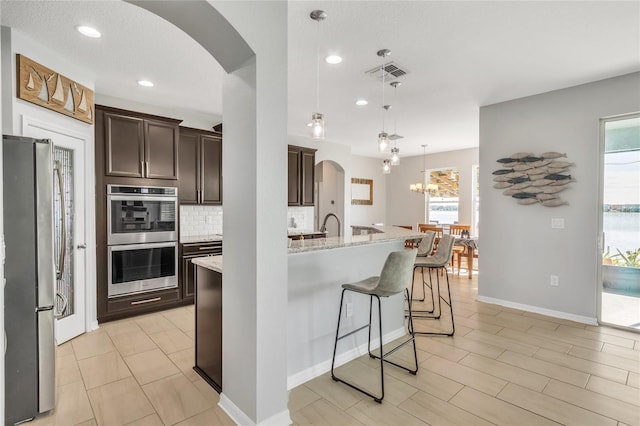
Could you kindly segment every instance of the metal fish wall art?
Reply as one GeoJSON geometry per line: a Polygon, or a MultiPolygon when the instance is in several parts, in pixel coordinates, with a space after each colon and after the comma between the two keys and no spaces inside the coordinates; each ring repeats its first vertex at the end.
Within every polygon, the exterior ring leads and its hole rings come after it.
{"type": "Polygon", "coordinates": [[[527,192],[519,192],[517,193],[512,195],[513,198],[521,199],[528,198],[536,198],[536,194],[531,193],[527,192]]]}
{"type": "Polygon", "coordinates": [[[558,198],[553,198],[555,199],[544,200],[546,201],[541,201],[541,204],[546,207],[555,207],[568,204],[567,202],[558,198]]]}
{"type": "Polygon", "coordinates": [[[546,207],[556,207],[568,204],[565,200],[559,197],[559,193],[570,187],[569,183],[576,182],[568,170],[576,164],[565,160],[568,154],[550,151],[538,155],[528,152],[518,152],[511,155],[497,160],[500,165],[499,169],[493,172],[494,188],[503,190],[503,195],[513,198],[520,204],[526,205],[537,204],[546,207]]]}
{"type": "Polygon", "coordinates": [[[539,203],[539,201],[537,199],[533,198],[526,198],[522,199],[519,199],[517,200],[518,204],[528,205],[533,204],[539,203]]]}
{"type": "Polygon", "coordinates": [[[566,158],[567,156],[567,154],[565,153],[551,152],[546,152],[539,155],[545,159],[551,159],[562,158],[562,157],[566,158]]]}
{"type": "Polygon", "coordinates": [[[491,173],[494,175],[502,175],[511,173],[515,170],[511,169],[500,169],[493,172],[491,173]]]}

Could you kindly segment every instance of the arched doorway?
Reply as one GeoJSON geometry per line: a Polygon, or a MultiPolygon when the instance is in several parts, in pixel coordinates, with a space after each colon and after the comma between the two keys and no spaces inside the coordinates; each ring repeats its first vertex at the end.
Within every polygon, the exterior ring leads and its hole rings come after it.
{"type": "Polygon", "coordinates": [[[345,235],[344,227],[345,219],[345,207],[344,203],[345,195],[345,173],[343,168],[336,162],[329,160],[325,160],[316,164],[315,177],[315,186],[316,196],[315,213],[316,229],[321,229],[326,218],[326,226],[327,236],[332,237],[339,235],[345,235]],[[334,214],[339,218],[340,224],[334,219],[326,215],[334,214]]]}

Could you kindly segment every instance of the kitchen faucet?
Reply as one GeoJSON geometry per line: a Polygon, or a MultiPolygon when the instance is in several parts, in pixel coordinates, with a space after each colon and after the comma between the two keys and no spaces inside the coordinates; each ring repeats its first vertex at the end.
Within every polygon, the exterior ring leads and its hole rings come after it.
{"type": "Polygon", "coordinates": [[[328,213],[325,217],[323,221],[323,223],[320,229],[320,232],[325,232],[326,230],[326,224],[329,217],[331,216],[335,217],[336,220],[338,225],[338,237],[340,237],[341,233],[340,231],[341,227],[341,223],[339,218],[338,217],[338,216],[333,213],[328,213]]]}

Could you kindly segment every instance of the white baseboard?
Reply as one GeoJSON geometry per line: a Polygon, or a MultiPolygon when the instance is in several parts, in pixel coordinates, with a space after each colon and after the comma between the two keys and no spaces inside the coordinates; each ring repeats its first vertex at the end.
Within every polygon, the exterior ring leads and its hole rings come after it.
{"type": "Polygon", "coordinates": [[[237,425],[248,426],[252,426],[256,424],[223,393],[220,393],[220,399],[218,405],[237,425]]]}
{"type": "Polygon", "coordinates": [[[258,426],[287,426],[293,424],[292,419],[291,421],[289,410],[287,409],[265,420],[258,423],[258,426]]]}
{"type": "MultiPolygon", "coordinates": [[[[331,359],[328,359],[299,372],[288,376],[286,388],[290,390],[331,370],[331,359]]],[[[361,345],[337,356],[335,361],[336,367],[344,364],[354,359],[367,353],[367,343],[361,345]]],[[[388,333],[383,336],[383,341],[385,344],[407,334],[404,327],[388,333]]],[[[371,347],[375,348],[379,347],[379,339],[376,338],[371,340],[371,347]]]]}
{"type": "Polygon", "coordinates": [[[548,316],[591,325],[598,325],[597,318],[590,317],[572,314],[530,305],[522,304],[505,300],[482,296],[478,295],[477,298],[478,301],[507,307],[544,315],[548,316]]]}
{"type": "Polygon", "coordinates": [[[87,325],[87,332],[93,331],[99,329],[99,325],[98,321],[90,321],[87,325]]]}
{"type": "Polygon", "coordinates": [[[221,393],[219,402],[218,404],[223,411],[238,425],[245,426],[287,426],[292,424],[292,423],[288,409],[281,412],[261,422],[256,423],[252,420],[223,393],[221,393]]]}

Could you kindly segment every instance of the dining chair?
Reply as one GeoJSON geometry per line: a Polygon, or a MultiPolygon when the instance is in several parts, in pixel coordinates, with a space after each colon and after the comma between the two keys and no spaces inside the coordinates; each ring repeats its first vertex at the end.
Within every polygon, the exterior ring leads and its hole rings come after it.
{"type": "MultiPolygon", "coordinates": [[[[417,240],[410,239],[412,240],[406,240],[405,243],[405,248],[414,248],[414,247],[416,244],[417,240]]],[[[410,230],[413,230],[413,227],[410,225],[391,225],[393,226],[402,228],[410,230]]]]}
{"type": "MultiPolygon", "coordinates": [[[[452,273],[455,273],[454,266],[457,260],[458,270],[458,276],[460,273],[461,257],[462,257],[467,248],[462,246],[454,246],[453,255],[453,259],[451,265],[452,273]]],[[[464,225],[454,224],[449,227],[450,231],[448,232],[458,238],[460,238],[463,232],[463,231],[470,232],[470,225],[464,225]]]]}

